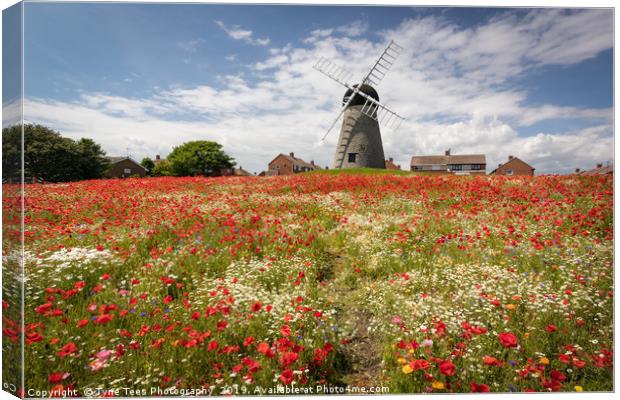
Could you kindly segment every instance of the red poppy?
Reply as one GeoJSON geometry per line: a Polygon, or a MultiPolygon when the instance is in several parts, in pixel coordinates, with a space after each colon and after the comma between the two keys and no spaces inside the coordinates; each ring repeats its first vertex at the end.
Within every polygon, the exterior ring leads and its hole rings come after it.
{"type": "Polygon", "coordinates": [[[65,373],[61,372],[56,372],[50,374],[48,379],[50,383],[55,384],[59,383],[60,382],[64,379],[65,373]]]}
{"type": "Polygon", "coordinates": [[[108,323],[109,322],[113,319],[114,316],[111,314],[104,314],[99,316],[94,320],[95,325],[96,324],[100,324],[99,325],[108,323]]]}
{"type": "Polygon", "coordinates": [[[283,325],[280,330],[280,333],[284,336],[289,336],[291,334],[291,330],[289,326],[287,325],[283,325]]]}
{"type": "Polygon", "coordinates": [[[293,363],[298,360],[299,357],[297,353],[293,352],[285,352],[281,355],[280,359],[280,363],[281,363],[283,367],[287,367],[291,365],[293,363]]]}
{"type": "Polygon", "coordinates": [[[411,361],[408,365],[414,370],[427,370],[431,367],[429,362],[423,359],[417,359],[419,360],[411,361]]]}
{"type": "Polygon", "coordinates": [[[475,382],[471,382],[470,387],[471,392],[478,393],[485,393],[490,392],[490,389],[488,385],[484,384],[479,384],[475,382]]]}
{"type": "Polygon", "coordinates": [[[89,320],[87,319],[83,319],[79,321],[78,322],[76,326],[78,327],[76,328],[81,328],[85,326],[89,323],[89,320]]]}
{"type": "Polygon", "coordinates": [[[251,305],[251,308],[252,312],[256,312],[260,311],[262,307],[262,304],[259,300],[251,305]]]}
{"type": "Polygon", "coordinates": [[[451,376],[455,374],[456,370],[456,366],[449,360],[445,360],[439,364],[439,369],[441,374],[448,376],[451,376]]]}
{"type": "Polygon", "coordinates": [[[75,343],[73,342],[69,342],[61,348],[61,350],[57,354],[61,357],[65,357],[74,353],[77,352],[77,347],[75,343]]]}
{"type": "Polygon", "coordinates": [[[503,346],[507,348],[516,347],[518,343],[517,338],[513,333],[508,332],[504,332],[499,334],[499,340],[502,345],[503,346]]]}
{"type": "Polygon", "coordinates": [[[280,376],[280,379],[284,385],[288,385],[289,384],[293,381],[294,377],[293,371],[289,369],[285,369],[280,376]]]}
{"type": "Polygon", "coordinates": [[[556,331],[557,329],[558,328],[554,325],[553,324],[549,324],[545,329],[546,331],[551,333],[556,331]]]}
{"type": "Polygon", "coordinates": [[[572,365],[578,368],[583,368],[586,364],[586,362],[576,357],[573,357],[572,361],[572,365]]]}
{"type": "Polygon", "coordinates": [[[486,355],[483,357],[483,361],[484,365],[493,366],[498,366],[500,365],[500,361],[496,358],[491,356],[486,355]]]}
{"type": "Polygon", "coordinates": [[[267,342],[261,342],[257,347],[257,351],[265,355],[266,357],[271,358],[275,356],[275,354],[267,342]]]}

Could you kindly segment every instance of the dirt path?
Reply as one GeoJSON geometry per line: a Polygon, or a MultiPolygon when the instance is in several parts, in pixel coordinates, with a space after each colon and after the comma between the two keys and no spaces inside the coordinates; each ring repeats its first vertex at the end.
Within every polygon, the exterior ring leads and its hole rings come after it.
{"type": "Polygon", "coordinates": [[[350,367],[341,378],[343,382],[351,386],[376,386],[380,384],[382,380],[382,351],[380,339],[368,332],[369,323],[372,317],[363,311],[356,309],[344,314],[342,318],[353,324],[354,328],[353,336],[345,347],[345,353],[348,357],[350,361],[350,367]]]}
{"type": "Polygon", "coordinates": [[[355,300],[358,296],[355,288],[343,283],[341,278],[345,273],[347,261],[337,253],[332,253],[328,283],[332,292],[331,298],[337,311],[337,320],[342,322],[338,325],[347,326],[347,332],[351,332],[347,344],[341,347],[343,362],[337,366],[337,372],[340,376],[340,381],[345,385],[360,387],[377,386],[383,383],[382,364],[382,339],[376,334],[369,332],[368,328],[374,317],[369,311],[364,309],[355,300]]]}

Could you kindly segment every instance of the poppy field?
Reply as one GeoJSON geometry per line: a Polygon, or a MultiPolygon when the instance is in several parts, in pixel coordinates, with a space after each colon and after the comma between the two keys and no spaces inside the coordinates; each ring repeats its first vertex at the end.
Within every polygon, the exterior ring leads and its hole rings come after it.
{"type": "MultiPolygon", "coordinates": [[[[343,173],[317,173],[265,178],[158,178],[86,181],[65,184],[27,185],[25,199],[25,395],[126,396],[197,394],[225,395],[364,393],[390,394],[432,392],[612,391],[613,383],[613,179],[608,176],[473,177],[343,173]]],[[[20,340],[19,324],[13,318],[21,304],[4,290],[3,346],[20,340]]],[[[4,230],[5,241],[18,233],[4,230]]]]}

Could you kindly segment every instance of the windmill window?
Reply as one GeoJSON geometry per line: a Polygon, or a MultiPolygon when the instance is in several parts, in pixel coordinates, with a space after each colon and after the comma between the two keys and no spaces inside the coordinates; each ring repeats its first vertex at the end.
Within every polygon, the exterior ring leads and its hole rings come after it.
{"type": "Polygon", "coordinates": [[[508,169],[507,171],[506,169],[506,175],[513,175],[513,171],[512,169],[508,169]]]}
{"type": "Polygon", "coordinates": [[[128,168],[124,168],[124,173],[127,174],[131,174],[131,169],[128,168]]]}
{"type": "Polygon", "coordinates": [[[350,163],[354,163],[356,162],[357,154],[358,153],[348,153],[348,162],[350,163]]]}

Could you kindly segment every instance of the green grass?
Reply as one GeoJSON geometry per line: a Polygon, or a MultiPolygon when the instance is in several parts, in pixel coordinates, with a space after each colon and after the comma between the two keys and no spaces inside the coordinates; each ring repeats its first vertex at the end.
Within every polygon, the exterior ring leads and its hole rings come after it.
{"type": "Polygon", "coordinates": [[[310,172],[310,174],[337,175],[343,175],[341,174],[350,175],[397,175],[404,176],[421,175],[425,175],[424,173],[420,173],[404,170],[393,170],[373,168],[346,168],[342,169],[336,169],[318,170],[310,172]]]}

